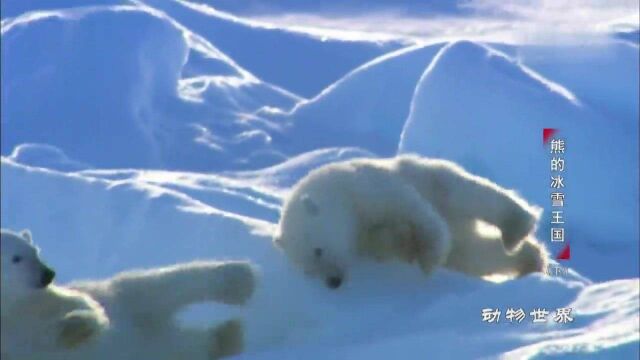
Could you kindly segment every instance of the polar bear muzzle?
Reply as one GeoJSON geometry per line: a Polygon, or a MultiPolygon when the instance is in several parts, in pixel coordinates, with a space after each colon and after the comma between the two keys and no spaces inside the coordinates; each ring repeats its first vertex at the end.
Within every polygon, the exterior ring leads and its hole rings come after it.
{"type": "Polygon", "coordinates": [[[40,286],[41,288],[45,288],[52,283],[55,277],[55,271],[44,265],[40,276],[40,286]]]}

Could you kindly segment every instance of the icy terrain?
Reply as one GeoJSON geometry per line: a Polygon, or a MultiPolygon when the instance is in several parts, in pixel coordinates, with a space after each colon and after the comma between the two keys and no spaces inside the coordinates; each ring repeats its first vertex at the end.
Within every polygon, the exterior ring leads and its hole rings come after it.
{"type": "MultiPolygon", "coordinates": [[[[240,315],[247,325],[247,351],[237,359],[464,359],[487,358],[524,359],[638,359],[639,355],[638,100],[639,54],[637,28],[588,42],[554,44],[518,42],[392,38],[387,40],[341,39],[252,20],[261,3],[253,0],[249,12],[226,0],[211,1],[219,10],[200,2],[161,0],[123,2],[103,0],[79,2],[70,0],[2,2],[2,176],[1,193],[2,227],[31,230],[45,258],[58,271],[60,283],[74,279],[106,277],[125,269],[156,266],[200,258],[247,258],[258,264],[261,272],[260,289],[245,310],[206,305],[189,309],[181,319],[191,327],[240,315]],[[280,207],[291,186],[313,168],[327,163],[357,157],[388,156],[408,152],[455,160],[471,171],[513,189],[545,210],[537,236],[548,244],[553,257],[561,247],[550,243],[549,150],[542,145],[542,128],[556,128],[567,143],[566,229],[571,245],[570,273],[563,277],[532,275],[518,280],[495,282],[470,278],[443,269],[427,279],[415,268],[399,264],[374,264],[363,261],[347,286],[333,292],[297,271],[270,242],[270,234],[278,220],[280,207]],[[504,319],[505,308],[555,310],[562,307],[573,307],[572,323],[510,323],[504,319]],[[481,321],[483,308],[502,308],[502,321],[496,325],[481,321]]],[[[408,1],[407,12],[470,15],[436,0],[431,7],[408,1]]],[[[310,2],[277,1],[274,12],[287,8],[321,11],[310,2]]],[[[383,8],[384,2],[374,1],[373,10],[383,8]]],[[[345,9],[364,6],[353,0],[345,9]]]]}

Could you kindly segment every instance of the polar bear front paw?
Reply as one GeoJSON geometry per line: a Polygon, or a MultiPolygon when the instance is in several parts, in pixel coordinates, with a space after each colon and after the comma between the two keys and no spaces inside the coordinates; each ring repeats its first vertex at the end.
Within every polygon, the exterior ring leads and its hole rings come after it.
{"type": "Polygon", "coordinates": [[[419,231],[416,237],[416,242],[418,245],[417,251],[418,257],[418,262],[423,272],[427,275],[434,271],[435,268],[444,264],[450,253],[452,245],[450,232],[446,226],[442,225],[440,226],[432,226],[421,231],[425,234],[421,236],[419,231]]]}
{"type": "Polygon", "coordinates": [[[68,313],[59,323],[58,326],[59,331],[58,340],[59,345],[66,348],[74,348],[88,341],[100,332],[104,323],[97,314],[89,310],[79,310],[68,313]]]}
{"type": "Polygon", "coordinates": [[[537,222],[537,217],[533,214],[523,209],[519,209],[519,211],[514,212],[508,216],[500,228],[502,233],[502,238],[505,249],[509,251],[516,249],[521,242],[534,230],[537,222]]]}
{"type": "Polygon", "coordinates": [[[423,273],[427,275],[431,274],[436,268],[444,263],[446,259],[446,255],[447,251],[441,246],[436,245],[436,246],[421,247],[418,251],[418,263],[423,273]]]}
{"type": "Polygon", "coordinates": [[[251,298],[256,286],[256,275],[251,265],[245,262],[236,262],[234,263],[226,263],[220,268],[222,280],[222,287],[216,287],[214,297],[216,299],[220,299],[228,304],[241,305],[245,303],[251,298]]]}
{"type": "Polygon", "coordinates": [[[545,246],[532,239],[527,239],[518,252],[517,257],[519,259],[518,276],[524,276],[531,273],[540,272],[546,272],[548,264],[548,255],[545,246]]]}

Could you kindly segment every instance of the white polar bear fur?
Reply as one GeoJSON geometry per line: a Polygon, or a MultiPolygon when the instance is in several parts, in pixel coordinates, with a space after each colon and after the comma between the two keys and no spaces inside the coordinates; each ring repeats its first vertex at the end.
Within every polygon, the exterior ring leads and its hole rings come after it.
{"type": "Polygon", "coordinates": [[[243,332],[240,320],[230,320],[212,329],[186,329],[174,324],[173,317],[177,311],[187,305],[199,302],[212,301],[228,304],[243,304],[251,297],[255,286],[255,275],[250,264],[240,261],[212,262],[195,262],[148,270],[124,272],[108,280],[83,282],[66,286],[49,285],[39,280],[43,269],[47,269],[40,259],[37,249],[32,245],[28,232],[16,233],[2,229],[2,294],[1,351],[3,360],[33,360],[37,359],[94,360],[172,360],[179,359],[194,360],[215,359],[242,351],[243,332]],[[22,259],[21,263],[14,263],[16,255],[22,259]]]}
{"type": "Polygon", "coordinates": [[[294,263],[300,266],[306,273],[322,277],[332,289],[341,285],[355,257],[363,256],[380,260],[396,258],[409,262],[417,262],[425,273],[429,273],[437,266],[441,265],[476,276],[499,274],[521,275],[546,269],[546,249],[531,235],[542,210],[528,204],[514,192],[503,189],[487,179],[472,175],[453,162],[407,155],[386,159],[358,159],[326,165],[314,170],[296,184],[285,202],[274,241],[294,263]],[[478,220],[497,227],[502,235],[490,236],[477,230],[478,220]]]}

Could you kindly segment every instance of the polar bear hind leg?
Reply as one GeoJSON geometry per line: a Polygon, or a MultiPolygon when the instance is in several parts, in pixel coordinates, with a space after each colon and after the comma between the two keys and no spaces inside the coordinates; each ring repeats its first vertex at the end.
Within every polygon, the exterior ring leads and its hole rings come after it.
{"type": "Polygon", "coordinates": [[[533,231],[538,220],[540,210],[528,204],[512,191],[505,189],[486,179],[470,174],[458,167],[447,166],[434,173],[438,179],[437,183],[448,193],[446,204],[449,214],[455,214],[457,219],[478,219],[495,226],[501,230],[503,244],[506,249],[511,251],[518,247],[523,240],[533,231]]]}
{"type": "Polygon", "coordinates": [[[475,224],[459,225],[453,235],[455,239],[453,248],[446,262],[446,267],[474,276],[485,276],[497,274],[521,276],[534,272],[544,272],[547,264],[547,254],[544,246],[531,237],[527,237],[515,251],[509,253],[504,247],[499,234],[488,234],[477,231],[475,224]]]}
{"type": "Polygon", "coordinates": [[[244,348],[243,327],[241,321],[236,319],[231,319],[219,325],[212,330],[212,341],[210,351],[210,359],[218,359],[240,353],[244,348]]]}

